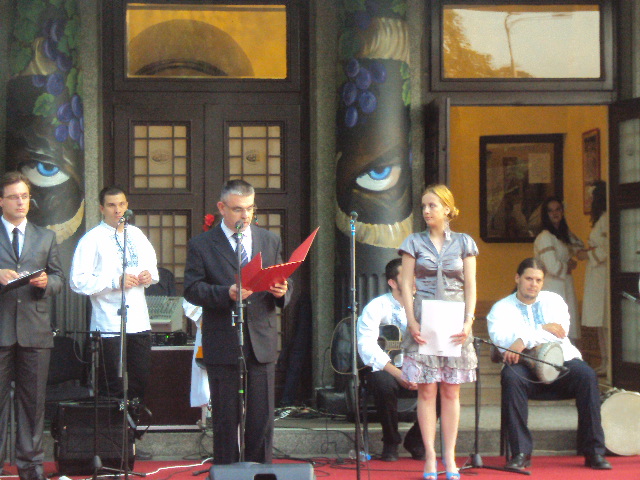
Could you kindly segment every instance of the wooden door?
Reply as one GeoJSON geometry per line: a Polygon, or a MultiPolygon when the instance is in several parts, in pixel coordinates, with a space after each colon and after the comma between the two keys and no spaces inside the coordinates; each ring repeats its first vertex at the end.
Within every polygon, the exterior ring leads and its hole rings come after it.
{"type": "MultiPolygon", "coordinates": [[[[305,198],[308,170],[303,162],[300,107],[296,105],[239,105],[189,104],[177,102],[172,105],[153,106],[137,104],[115,105],[112,148],[114,153],[110,181],[119,185],[127,192],[130,207],[135,213],[134,224],[144,231],[156,250],[159,265],[170,270],[174,275],[178,292],[182,292],[188,239],[202,231],[205,214],[213,214],[220,220],[216,206],[223,184],[230,179],[241,178],[251,183],[256,189],[257,223],[282,237],[284,261],[309,233],[308,208],[305,198]]],[[[308,268],[305,264],[294,276],[294,296],[289,308],[278,316],[279,352],[289,353],[293,349],[297,323],[311,320],[301,317],[299,301],[302,295],[307,302],[309,289],[308,268]]],[[[289,361],[281,361],[278,368],[277,390],[284,388],[289,361]]]]}
{"type": "Polygon", "coordinates": [[[640,267],[640,98],[614,103],[610,108],[610,173],[611,285],[613,384],[617,387],[634,390],[640,390],[640,305],[631,301],[623,296],[624,291],[638,298],[640,267]]]}

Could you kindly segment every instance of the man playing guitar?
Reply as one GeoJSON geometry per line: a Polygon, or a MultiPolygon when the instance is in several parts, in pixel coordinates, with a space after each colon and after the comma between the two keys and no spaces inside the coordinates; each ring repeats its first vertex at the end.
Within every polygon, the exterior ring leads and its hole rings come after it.
{"type": "MultiPolygon", "coordinates": [[[[390,260],[385,269],[385,276],[391,292],[375,298],[365,306],[357,323],[357,338],[359,355],[365,365],[371,367],[371,371],[367,372],[367,384],[374,398],[383,433],[383,448],[381,461],[398,461],[398,449],[401,439],[398,429],[398,396],[402,388],[416,390],[416,384],[408,382],[402,378],[401,365],[401,358],[396,357],[392,360],[380,344],[380,333],[385,325],[395,325],[403,336],[408,326],[400,288],[401,258],[390,260]]],[[[424,460],[424,447],[417,421],[406,434],[403,445],[414,459],[424,460]]]]}

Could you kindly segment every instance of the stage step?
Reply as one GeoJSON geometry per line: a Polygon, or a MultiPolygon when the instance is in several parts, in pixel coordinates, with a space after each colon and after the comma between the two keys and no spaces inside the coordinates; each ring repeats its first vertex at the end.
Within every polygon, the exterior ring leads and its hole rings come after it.
{"type": "MultiPolygon", "coordinates": [[[[355,425],[342,418],[321,417],[310,411],[306,412],[292,409],[290,416],[276,420],[275,441],[275,455],[280,456],[305,457],[346,457],[353,444],[355,425]]],[[[573,401],[558,402],[531,402],[529,422],[534,436],[536,454],[575,454],[576,442],[577,413],[573,401]]],[[[136,441],[136,447],[151,453],[158,460],[200,459],[211,454],[212,448],[211,431],[154,431],[146,432],[142,439],[136,441]]],[[[478,450],[481,455],[492,456],[499,454],[500,408],[495,405],[483,405],[480,410],[478,450]]],[[[462,406],[457,453],[462,456],[475,452],[475,406],[462,406]]],[[[379,423],[369,423],[368,428],[370,452],[378,455],[382,449],[381,430],[379,423]]],[[[45,460],[53,460],[53,438],[45,433],[45,460]]],[[[401,423],[400,427],[402,434],[411,427],[411,423],[401,423]]],[[[408,455],[402,448],[401,455],[408,455]]]]}

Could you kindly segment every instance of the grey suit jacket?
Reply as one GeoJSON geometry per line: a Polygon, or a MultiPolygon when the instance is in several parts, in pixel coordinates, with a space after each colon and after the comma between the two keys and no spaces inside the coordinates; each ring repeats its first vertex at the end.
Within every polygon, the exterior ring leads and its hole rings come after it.
{"type": "MultiPolygon", "coordinates": [[[[236,304],[229,296],[229,287],[236,282],[237,264],[237,256],[219,224],[212,229],[191,239],[188,248],[184,282],[184,295],[187,301],[203,307],[203,351],[205,364],[237,364],[239,342],[236,327],[232,327],[231,316],[236,304]]],[[[288,303],[292,291],[290,280],[290,287],[286,295],[278,300],[269,292],[256,292],[247,299],[246,322],[249,335],[245,335],[246,345],[250,344],[258,361],[262,363],[274,362],[277,358],[277,329],[276,306],[283,307],[288,303]]],[[[252,225],[252,255],[262,252],[263,268],[282,263],[281,240],[276,234],[252,225]]]]}
{"type": "Polygon", "coordinates": [[[19,260],[16,257],[4,225],[0,224],[0,269],[11,269],[19,272],[31,272],[45,268],[48,276],[48,283],[46,289],[26,285],[3,293],[0,287],[0,346],[10,346],[17,343],[22,347],[53,348],[53,337],[49,314],[49,297],[60,292],[65,281],[58,255],[55,232],[28,222],[25,231],[24,243],[19,260]]]}

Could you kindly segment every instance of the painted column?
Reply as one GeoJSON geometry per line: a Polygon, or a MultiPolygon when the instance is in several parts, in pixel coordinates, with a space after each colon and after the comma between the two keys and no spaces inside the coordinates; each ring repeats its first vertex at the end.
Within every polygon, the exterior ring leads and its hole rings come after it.
{"type": "MultiPolygon", "coordinates": [[[[77,45],[80,28],[77,0],[14,0],[12,28],[9,39],[10,51],[10,79],[7,86],[7,149],[6,170],[21,170],[32,182],[32,200],[28,220],[55,231],[59,246],[62,264],[68,274],[71,260],[78,238],[84,231],[84,120],[82,95],[82,82],[77,45]]],[[[75,298],[67,287],[65,292],[55,298],[56,320],[60,328],[68,318],[75,318],[82,313],[84,300],[75,298]]]]}
{"type": "Polygon", "coordinates": [[[339,58],[342,75],[339,81],[339,103],[337,123],[337,155],[336,159],[338,252],[337,253],[339,284],[336,298],[338,315],[346,315],[344,299],[348,297],[350,213],[357,212],[356,235],[356,270],[358,278],[359,310],[369,300],[385,291],[384,269],[387,262],[398,255],[397,250],[404,239],[412,232],[411,175],[409,44],[406,16],[406,0],[343,0],[340,5],[341,28],[339,42],[339,58]]]}

